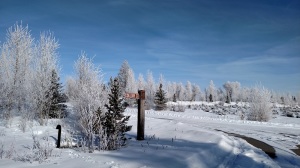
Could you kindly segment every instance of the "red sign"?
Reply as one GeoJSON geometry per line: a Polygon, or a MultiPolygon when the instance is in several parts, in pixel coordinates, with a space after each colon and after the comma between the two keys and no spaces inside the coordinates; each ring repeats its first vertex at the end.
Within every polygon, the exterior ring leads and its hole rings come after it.
{"type": "Polygon", "coordinates": [[[125,93],[125,98],[134,99],[139,99],[139,94],[137,93],[125,93]]]}

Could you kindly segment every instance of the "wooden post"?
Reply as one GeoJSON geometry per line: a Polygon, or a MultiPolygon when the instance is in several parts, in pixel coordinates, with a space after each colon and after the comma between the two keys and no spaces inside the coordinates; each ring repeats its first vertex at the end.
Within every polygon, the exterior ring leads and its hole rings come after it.
{"type": "Polygon", "coordinates": [[[57,125],[56,129],[58,129],[58,135],[57,144],[57,148],[60,148],[61,136],[61,125],[57,125]]]}
{"type": "Polygon", "coordinates": [[[145,122],[145,106],[144,108],[145,102],[145,90],[139,90],[138,93],[139,93],[138,106],[138,113],[137,134],[137,140],[144,140],[144,136],[145,122]]]}

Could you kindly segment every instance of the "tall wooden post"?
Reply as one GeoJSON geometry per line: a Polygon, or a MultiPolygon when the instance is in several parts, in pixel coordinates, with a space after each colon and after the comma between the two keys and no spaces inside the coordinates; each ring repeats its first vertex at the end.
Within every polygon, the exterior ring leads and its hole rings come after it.
{"type": "Polygon", "coordinates": [[[145,122],[145,105],[144,107],[145,103],[145,90],[139,90],[138,92],[139,96],[138,103],[138,113],[137,134],[137,140],[144,140],[144,136],[145,122]]]}
{"type": "Polygon", "coordinates": [[[58,135],[57,144],[57,148],[60,148],[61,136],[61,125],[57,125],[56,129],[58,129],[58,135]]]}

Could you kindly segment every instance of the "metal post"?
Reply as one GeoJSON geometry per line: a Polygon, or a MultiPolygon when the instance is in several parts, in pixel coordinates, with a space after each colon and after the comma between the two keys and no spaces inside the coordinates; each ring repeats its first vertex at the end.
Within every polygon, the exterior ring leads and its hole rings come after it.
{"type": "Polygon", "coordinates": [[[57,144],[57,148],[60,148],[61,136],[61,125],[57,125],[56,129],[58,129],[58,135],[57,144]]]}
{"type": "Polygon", "coordinates": [[[145,90],[139,90],[138,93],[139,93],[138,106],[138,113],[137,134],[137,140],[144,140],[144,136],[145,122],[145,106],[144,108],[145,102],[145,90]]]}

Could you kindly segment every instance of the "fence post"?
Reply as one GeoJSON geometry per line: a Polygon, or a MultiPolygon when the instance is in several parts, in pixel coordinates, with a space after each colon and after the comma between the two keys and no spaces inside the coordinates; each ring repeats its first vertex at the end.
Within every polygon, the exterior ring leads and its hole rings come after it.
{"type": "Polygon", "coordinates": [[[57,148],[60,148],[61,136],[61,125],[57,125],[56,129],[58,129],[58,135],[57,144],[57,148]]]}
{"type": "Polygon", "coordinates": [[[137,140],[144,140],[144,136],[145,122],[145,105],[144,107],[145,103],[145,90],[138,90],[139,97],[138,102],[138,116],[137,120],[138,118],[137,129],[137,140]]]}

